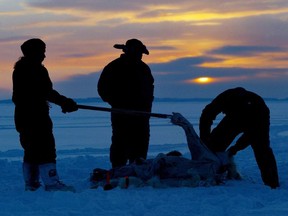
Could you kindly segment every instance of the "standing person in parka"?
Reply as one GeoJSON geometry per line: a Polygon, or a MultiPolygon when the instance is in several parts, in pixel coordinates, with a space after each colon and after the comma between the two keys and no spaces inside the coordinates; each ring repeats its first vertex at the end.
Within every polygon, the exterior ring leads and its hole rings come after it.
{"type": "Polygon", "coordinates": [[[77,104],[71,99],[64,97],[54,90],[47,70],[42,64],[45,57],[46,45],[41,39],[34,38],[24,42],[21,46],[21,50],[24,56],[17,61],[14,67],[13,76],[13,94],[12,99],[15,105],[15,123],[16,129],[19,133],[20,137],[20,142],[24,150],[23,168],[23,172],[25,183],[25,190],[35,191],[41,186],[39,179],[40,175],[45,186],[45,190],[50,191],[56,190],[69,191],[75,190],[71,186],[67,186],[59,181],[59,177],[56,170],[56,157],[55,142],[52,129],[53,125],[49,115],[49,102],[60,105],[63,113],[77,111],[77,104]]]}
{"type": "MultiPolygon", "coordinates": [[[[142,61],[142,57],[143,53],[148,55],[149,53],[145,45],[140,41],[136,39],[129,39],[124,46],[124,44],[117,44],[113,47],[117,49],[122,49],[124,53],[118,58],[111,62],[104,68],[102,73],[98,82],[98,92],[102,99],[110,104],[113,108],[151,112],[153,99],[154,85],[154,79],[151,73],[149,66],[142,61]]],[[[112,131],[112,143],[110,149],[110,160],[112,164],[112,167],[125,166],[128,160],[131,164],[136,158],[142,158],[146,159],[147,155],[150,135],[149,117],[145,116],[135,116],[116,113],[111,113],[112,131]]]]}
{"type": "Polygon", "coordinates": [[[270,121],[270,112],[263,99],[258,95],[243,88],[239,87],[233,89],[229,89],[220,94],[209,104],[203,109],[200,119],[200,139],[214,152],[222,152],[226,150],[236,137],[237,135],[241,134],[235,145],[230,147],[228,151],[230,155],[234,155],[239,151],[244,149],[251,144],[264,184],[274,188],[279,187],[278,173],[276,161],[272,150],[270,147],[269,131],[270,121]],[[217,115],[222,112],[225,116],[224,117],[215,128],[211,132],[211,127],[217,115]]]}

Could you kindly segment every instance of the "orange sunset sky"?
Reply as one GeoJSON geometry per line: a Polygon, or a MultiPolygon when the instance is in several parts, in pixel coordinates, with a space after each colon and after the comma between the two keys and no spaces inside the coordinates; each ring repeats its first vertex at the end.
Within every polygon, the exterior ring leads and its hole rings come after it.
{"type": "Polygon", "coordinates": [[[239,0],[153,0],[40,0],[0,0],[0,99],[11,99],[12,85],[11,77],[14,64],[21,55],[20,46],[25,40],[36,37],[44,40],[47,46],[44,64],[47,68],[56,90],[63,94],[73,98],[98,97],[96,88],[99,75],[105,65],[120,55],[121,51],[113,48],[114,43],[125,43],[127,39],[138,38],[146,45],[150,52],[150,56],[144,56],[143,60],[150,66],[155,80],[155,97],[179,97],[188,98],[213,97],[225,89],[238,86],[242,86],[259,94],[264,97],[288,98],[288,0],[251,0],[247,1],[239,0]]]}

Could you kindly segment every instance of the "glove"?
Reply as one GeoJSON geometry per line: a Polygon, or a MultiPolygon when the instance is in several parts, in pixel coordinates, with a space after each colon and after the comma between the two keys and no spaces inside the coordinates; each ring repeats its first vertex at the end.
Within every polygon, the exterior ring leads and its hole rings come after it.
{"type": "Polygon", "coordinates": [[[78,108],[77,103],[73,100],[69,98],[67,98],[61,106],[62,110],[63,113],[67,113],[68,111],[68,113],[73,112],[78,110],[78,108]]]}

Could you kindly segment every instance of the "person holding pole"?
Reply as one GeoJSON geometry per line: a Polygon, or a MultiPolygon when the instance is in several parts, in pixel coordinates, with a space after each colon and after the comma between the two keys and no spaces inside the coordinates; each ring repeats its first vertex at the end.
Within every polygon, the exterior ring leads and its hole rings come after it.
{"type": "MultiPolygon", "coordinates": [[[[103,101],[109,103],[113,109],[121,109],[147,112],[151,112],[153,99],[154,99],[154,79],[151,73],[149,66],[142,61],[142,57],[143,53],[148,55],[149,53],[145,45],[139,39],[130,39],[124,44],[118,44],[114,45],[114,48],[121,49],[124,53],[118,58],[109,63],[103,70],[98,81],[98,92],[103,101]]],[[[142,116],[128,115],[121,113],[111,113],[112,130],[112,143],[110,149],[110,160],[113,167],[125,166],[127,162],[132,163],[135,159],[140,158],[146,159],[148,150],[150,134],[149,116],[142,116]]]]}
{"type": "Polygon", "coordinates": [[[20,143],[24,150],[23,169],[23,173],[25,184],[25,190],[36,191],[41,185],[39,180],[41,176],[46,191],[74,191],[73,186],[68,186],[61,182],[57,173],[56,166],[56,155],[55,142],[53,134],[53,124],[49,115],[49,101],[61,106],[63,113],[76,111],[78,108],[76,103],[71,99],[59,94],[53,87],[47,70],[42,63],[45,58],[46,45],[41,39],[33,38],[24,42],[21,46],[21,50],[24,56],[19,59],[14,66],[13,77],[13,94],[12,99],[15,105],[15,112],[14,116],[16,129],[19,133],[20,137],[20,143]]]}

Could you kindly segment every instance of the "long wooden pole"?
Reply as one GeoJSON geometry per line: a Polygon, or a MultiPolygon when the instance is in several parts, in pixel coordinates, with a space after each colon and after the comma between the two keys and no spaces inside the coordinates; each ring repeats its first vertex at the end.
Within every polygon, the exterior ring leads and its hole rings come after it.
{"type": "Polygon", "coordinates": [[[119,109],[112,108],[100,107],[95,106],[81,105],[79,104],[77,105],[79,109],[93,110],[100,111],[110,112],[117,113],[132,115],[149,116],[159,118],[171,118],[172,116],[173,115],[165,114],[155,113],[140,111],[131,110],[119,109]]]}

